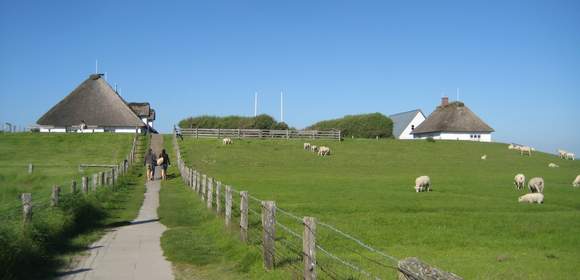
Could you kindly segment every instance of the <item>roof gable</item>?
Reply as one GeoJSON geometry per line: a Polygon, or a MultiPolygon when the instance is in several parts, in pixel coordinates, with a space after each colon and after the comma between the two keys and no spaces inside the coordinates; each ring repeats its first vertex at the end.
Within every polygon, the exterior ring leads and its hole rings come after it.
{"type": "Polygon", "coordinates": [[[494,131],[493,129],[482,120],[466,106],[461,102],[453,102],[443,106],[438,106],[436,110],[420,125],[411,133],[415,134],[437,132],[477,132],[490,133],[494,131]]]}
{"type": "Polygon", "coordinates": [[[127,105],[125,101],[118,95],[102,77],[100,74],[94,74],[84,81],[74,90],[46,113],[36,122],[40,125],[67,126],[79,125],[83,119],[86,125],[120,127],[141,127],[145,125],[127,105]]]}
{"type": "Polygon", "coordinates": [[[423,113],[420,109],[416,109],[416,110],[394,114],[389,116],[393,122],[393,135],[398,138],[402,133],[408,126],[417,115],[417,114],[421,114],[425,117],[423,113]]]}

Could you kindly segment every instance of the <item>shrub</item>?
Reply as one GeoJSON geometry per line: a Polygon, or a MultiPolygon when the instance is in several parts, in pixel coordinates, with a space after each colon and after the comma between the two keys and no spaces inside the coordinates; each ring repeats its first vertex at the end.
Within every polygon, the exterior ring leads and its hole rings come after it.
{"type": "Polygon", "coordinates": [[[428,142],[432,143],[436,142],[434,138],[433,137],[429,137],[425,140],[428,142]]]}
{"type": "Polygon", "coordinates": [[[289,129],[288,125],[283,122],[278,122],[272,117],[265,114],[254,117],[230,116],[223,117],[213,116],[201,116],[184,119],[179,122],[179,128],[212,128],[235,129],[278,129],[282,130],[289,129]]]}
{"type": "Polygon", "coordinates": [[[385,138],[392,137],[392,132],[393,124],[391,119],[379,113],[371,113],[373,114],[352,115],[348,115],[342,118],[330,120],[321,121],[307,128],[309,129],[322,130],[341,130],[343,137],[349,137],[353,136],[357,138],[377,138],[375,137],[385,138]]]}

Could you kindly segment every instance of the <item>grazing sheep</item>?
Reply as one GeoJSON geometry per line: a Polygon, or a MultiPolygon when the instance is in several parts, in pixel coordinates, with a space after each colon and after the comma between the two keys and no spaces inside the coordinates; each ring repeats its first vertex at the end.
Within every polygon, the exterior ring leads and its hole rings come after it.
{"type": "Polygon", "coordinates": [[[429,176],[421,176],[417,178],[416,177],[415,186],[416,193],[417,192],[431,191],[431,182],[429,176]]]}
{"type": "Polygon", "coordinates": [[[310,150],[311,146],[311,144],[309,143],[304,143],[304,150],[310,150]]]}
{"type": "Polygon", "coordinates": [[[481,158],[482,160],[486,160],[487,159],[487,155],[483,155],[481,158]]]}
{"type": "Polygon", "coordinates": [[[525,175],[523,174],[517,174],[514,178],[514,184],[518,190],[523,189],[525,185],[525,175]]]}
{"type": "Polygon", "coordinates": [[[565,159],[568,160],[575,160],[575,154],[570,152],[567,152],[565,156],[565,159]]]}
{"type": "Polygon", "coordinates": [[[572,184],[574,188],[575,187],[580,187],[580,175],[578,175],[575,179],[572,184]]]}
{"type": "Polygon", "coordinates": [[[540,193],[528,193],[518,198],[518,202],[536,203],[541,204],[543,203],[544,199],[544,195],[540,193]]]}
{"type": "Polygon", "coordinates": [[[311,150],[313,152],[317,152],[318,150],[318,146],[314,145],[311,145],[310,151],[311,150]]]}
{"type": "Polygon", "coordinates": [[[318,151],[318,155],[321,156],[326,156],[330,155],[330,148],[325,146],[321,146],[318,151]]]}
{"type": "Polygon", "coordinates": [[[508,147],[509,150],[512,150],[516,147],[512,144],[510,144],[508,147]]]}
{"type": "Polygon", "coordinates": [[[224,145],[228,145],[233,143],[234,142],[230,139],[232,138],[223,138],[223,140],[222,140],[224,145]]]}
{"type": "Polygon", "coordinates": [[[559,156],[561,159],[565,159],[566,155],[568,152],[564,150],[560,149],[558,151],[559,156]]]}
{"type": "Polygon", "coordinates": [[[517,145],[515,145],[514,148],[514,150],[519,151],[521,151],[522,147],[523,146],[517,145]]]}
{"type": "Polygon", "coordinates": [[[557,168],[560,166],[554,163],[550,163],[548,166],[548,167],[553,168],[557,168]]]}
{"type": "Polygon", "coordinates": [[[543,193],[545,184],[543,178],[539,177],[534,177],[536,178],[532,178],[528,183],[528,186],[529,190],[533,193],[543,193]]]}
{"type": "Polygon", "coordinates": [[[532,148],[528,146],[525,146],[520,148],[520,152],[523,157],[524,153],[527,153],[530,157],[532,154],[532,148]]]}

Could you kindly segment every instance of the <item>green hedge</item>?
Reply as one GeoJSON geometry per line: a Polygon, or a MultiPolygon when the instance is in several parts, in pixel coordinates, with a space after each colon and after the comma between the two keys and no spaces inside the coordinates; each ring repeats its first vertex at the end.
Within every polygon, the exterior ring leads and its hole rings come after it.
{"type": "Polygon", "coordinates": [[[372,114],[348,115],[342,118],[330,120],[322,121],[308,127],[308,129],[325,130],[341,130],[342,137],[349,137],[353,136],[359,138],[373,138],[377,137],[384,138],[388,138],[392,137],[393,124],[391,119],[380,113],[370,113],[372,114]]]}
{"type": "Polygon", "coordinates": [[[213,116],[201,116],[184,119],[179,122],[179,128],[211,128],[234,129],[278,129],[282,130],[289,129],[288,125],[283,122],[278,122],[272,117],[265,114],[254,117],[230,116],[223,117],[213,116]]]}

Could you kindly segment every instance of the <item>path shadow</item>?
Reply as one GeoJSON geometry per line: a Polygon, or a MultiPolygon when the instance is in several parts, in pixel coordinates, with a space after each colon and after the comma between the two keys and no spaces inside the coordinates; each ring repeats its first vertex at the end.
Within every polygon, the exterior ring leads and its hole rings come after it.
{"type": "Polygon", "coordinates": [[[61,272],[57,272],[55,276],[58,277],[60,277],[72,275],[89,271],[93,270],[89,268],[84,268],[82,269],[73,270],[69,271],[61,272]]]}
{"type": "Polygon", "coordinates": [[[137,221],[122,221],[111,223],[105,226],[108,228],[111,228],[129,226],[143,224],[147,223],[151,223],[160,221],[160,219],[158,217],[157,219],[153,219],[137,221]]]}

